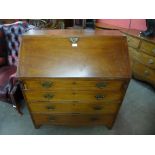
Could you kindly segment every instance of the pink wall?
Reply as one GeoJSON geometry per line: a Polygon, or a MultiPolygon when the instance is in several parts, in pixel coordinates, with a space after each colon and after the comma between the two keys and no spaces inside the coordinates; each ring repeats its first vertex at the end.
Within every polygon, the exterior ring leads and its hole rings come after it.
{"type": "Polygon", "coordinates": [[[104,22],[104,23],[120,27],[125,28],[129,28],[129,24],[130,25],[130,29],[147,30],[146,29],[146,23],[145,19],[98,19],[97,22],[102,22],[100,23],[104,22]],[[130,24],[131,21],[131,26],[130,24]]]}

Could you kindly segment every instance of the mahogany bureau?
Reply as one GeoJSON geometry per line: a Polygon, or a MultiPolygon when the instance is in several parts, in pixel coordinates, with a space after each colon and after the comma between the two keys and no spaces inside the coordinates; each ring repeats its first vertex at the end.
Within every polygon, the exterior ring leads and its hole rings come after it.
{"type": "Polygon", "coordinates": [[[21,82],[22,89],[31,117],[36,128],[38,128],[42,125],[60,125],[77,126],[105,125],[109,128],[111,128],[114,122],[125,94],[131,75],[128,53],[128,49],[126,37],[121,35],[121,33],[117,31],[97,30],[95,31],[91,30],[38,30],[36,31],[31,31],[22,37],[17,75],[21,82]]]}

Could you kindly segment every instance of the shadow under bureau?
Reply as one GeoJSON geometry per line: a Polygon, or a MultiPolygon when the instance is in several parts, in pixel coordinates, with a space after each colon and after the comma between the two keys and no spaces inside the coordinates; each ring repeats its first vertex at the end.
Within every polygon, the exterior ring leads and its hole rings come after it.
{"type": "Polygon", "coordinates": [[[96,30],[97,31],[89,30],[39,30],[37,31],[30,31],[22,37],[17,75],[21,82],[22,90],[35,127],[37,128],[43,125],[64,125],[73,126],[96,125],[105,125],[109,128],[111,128],[114,122],[124,97],[131,75],[128,53],[128,49],[126,37],[122,36],[120,32],[116,31],[96,30]]]}

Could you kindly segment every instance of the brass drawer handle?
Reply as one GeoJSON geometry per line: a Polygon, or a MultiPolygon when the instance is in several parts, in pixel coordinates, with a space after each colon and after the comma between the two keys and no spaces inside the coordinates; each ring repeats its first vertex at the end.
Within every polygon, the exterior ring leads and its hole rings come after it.
{"type": "Polygon", "coordinates": [[[101,94],[97,94],[96,96],[95,94],[95,98],[98,100],[103,100],[105,96],[101,94]]]}
{"type": "Polygon", "coordinates": [[[49,88],[53,86],[53,82],[47,81],[41,83],[42,87],[47,88],[49,88]]]}
{"type": "Polygon", "coordinates": [[[51,99],[55,96],[52,94],[46,93],[48,94],[44,94],[44,98],[49,99],[51,99]]]}
{"type": "Polygon", "coordinates": [[[148,64],[154,64],[154,63],[153,59],[149,59],[148,62],[148,64]]]}
{"type": "Polygon", "coordinates": [[[102,110],[103,107],[101,106],[94,106],[93,109],[96,110],[102,110]]]}
{"type": "Polygon", "coordinates": [[[97,117],[91,117],[90,120],[94,122],[95,121],[101,120],[97,117]]]}
{"type": "Polygon", "coordinates": [[[99,88],[104,88],[108,85],[107,84],[106,82],[100,82],[96,84],[96,87],[99,88]]]}
{"type": "Polygon", "coordinates": [[[145,76],[148,76],[149,75],[149,71],[147,70],[145,70],[144,73],[145,76]]]}
{"type": "Polygon", "coordinates": [[[55,121],[55,117],[51,116],[47,118],[49,119],[47,120],[51,121],[55,121]]]}
{"type": "Polygon", "coordinates": [[[55,106],[47,106],[46,109],[50,110],[54,110],[55,108],[55,106]]]}
{"type": "Polygon", "coordinates": [[[155,49],[154,49],[152,51],[155,55],[155,49]]]}

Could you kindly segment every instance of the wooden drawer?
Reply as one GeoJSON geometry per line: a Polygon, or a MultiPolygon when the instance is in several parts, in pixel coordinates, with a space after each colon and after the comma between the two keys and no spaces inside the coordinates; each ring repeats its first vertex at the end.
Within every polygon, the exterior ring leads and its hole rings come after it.
{"type": "Polygon", "coordinates": [[[47,113],[51,114],[58,113],[99,113],[108,114],[112,114],[116,113],[119,107],[120,107],[120,103],[116,102],[110,103],[103,103],[105,104],[100,103],[96,104],[98,103],[67,103],[59,102],[61,103],[44,102],[37,102],[35,103],[29,103],[29,106],[32,113],[47,113]]]}
{"type": "Polygon", "coordinates": [[[112,101],[116,101],[121,100],[122,96],[124,95],[123,92],[119,91],[110,92],[106,91],[56,91],[58,92],[50,91],[25,91],[25,95],[27,99],[29,102],[34,101],[55,101],[59,102],[66,101],[84,101],[93,102],[112,101]]]}
{"type": "Polygon", "coordinates": [[[128,46],[135,48],[138,48],[139,47],[140,39],[130,36],[127,36],[128,46]]]}
{"type": "Polygon", "coordinates": [[[28,80],[24,81],[24,83],[25,89],[32,90],[36,89],[45,90],[60,90],[58,89],[64,90],[68,89],[69,90],[102,90],[116,90],[121,89],[122,85],[123,85],[123,81],[119,80],[113,80],[109,81],[101,80],[79,79],[37,79],[33,80],[28,80]]]}
{"type": "Polygon", "coordinates": [[[62,125],[76,126],[85,125],[107,125],[111,126],[112,122],[113,124],[114,119],[114,115],[105,115],[101,114],[91,115],[55,115],[39,114],[34,114],[33,112],[33,118],[36,124],[39,125],[45,124],[62,125]]]}
{"type": "Polygon", "coordinates": [[[132,57],[139,62],[153,69],[155,69],[155,57],[148,55],[142,52],[130,51],[131,54],[132,52],[132,57]]]}
{"type": "Polygon", "coordinates": [[[134,59],[133,72],[134,77],[141,80],[146,81],[151,84],[155,86],[155,71],[151,69],[146,66],[135,60],[134,59]]]}
{"type": "Polygon", "coordinates": [[[155,44],[144,41],[142,41],[142,43],[140,47],[140,50],[143,51],[143,52],[153,56],[155,56],[155,44]]]}

